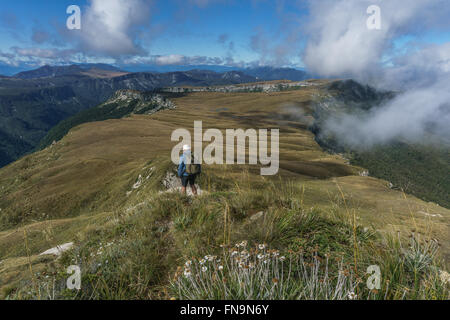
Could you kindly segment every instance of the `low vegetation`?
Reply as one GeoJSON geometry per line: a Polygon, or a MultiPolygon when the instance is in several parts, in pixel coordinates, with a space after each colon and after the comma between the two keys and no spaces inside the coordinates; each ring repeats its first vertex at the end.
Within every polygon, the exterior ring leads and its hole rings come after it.
{"type": "Polygon", "coordinates": [[[450,242],[448,227],[449,210],[389,187],[389,182],[361,174],[367,169],[346,163],[343,157],[323,151],[308,128],[311,98],[323,90],[320,83],[312,87],[273,93],[189,93],[173,98],[176,108],[149,115],[135,115],[119,119],[85,123],[72,129],[63,139],[0,170],[0,297],[10,299],[168,299],[203,298],[250,299],[263,296],[269,299],[449,299],[448,267],[450,242]],[[276,177],[261,177],[258,166],[234,165],[205,165],[199,184],[203,192],[201,196],[192,199],[167,188],[163,183],[168,174],[175,174],[175,167],[168,159],[174,143],[170,143],[170,134],[178,128],[192,129],[193,121],[203,119],[203,128],[280,128],[280,171],[276,177]],[[78,265],[82,273],[81,291],[67,289],[67,266],[78,265]],[[380,266],[381,281],[379,290],[369,290],[367,268],[373,265],[380,266]],[[59,257],[39,254],[60,244],[74,243],[72,248],[59,257]],[[305,111],[295,121],[284,115],[292,109],[305,111]]]}
{"type": "Polygon", "coordinates": [[[450,209],[450,175],[447,173],[450,172],[450,149],[441,148],[434,146],[414,145],[398,142],[387,146],[379,146],[370,151],[360,152],[354,151],[351,155],[351,160],[353,164],[363,167],[368,169],[371,175],[391,182],[393,186],[405,191],[427,201],[432,201],[450,209]]]}
{"type": "Polygon", "coordinates": [[[305,206],[301,184],[260,180],[258,190],[249,189],[251,179],[243,168],[241,181],[230,187],[221,183],[228,173],[216,169],[206,171],[200,182],[209,192],[197,198],[189,198],[176,193],[166,192],[161,183],[146,186],[145,192],[154,196],[136,195],[123,207],[108,215],[104,223],[87,225],[76,234],[75,247],[56,261],[47,263],[36,273],[32,261],[28,265],[28,280],[23,279],[13,287],[3,287],[3,296],[8,299],[276,299],[449,299],[448,283],[440,278],[444,268],[437,252],[437,243],[430,239],[422,239],[417,235],[389,236],[358,223],[351,212],[344,213],[305,206]],[[69,291],[65,286],[67,266],[75,264],[82,267],[82,290],[69,291]],[[379,265],[382,276],[380,290],[368,290],[366,283],[369,276],[366,272],[368,265],[379,265]]]}

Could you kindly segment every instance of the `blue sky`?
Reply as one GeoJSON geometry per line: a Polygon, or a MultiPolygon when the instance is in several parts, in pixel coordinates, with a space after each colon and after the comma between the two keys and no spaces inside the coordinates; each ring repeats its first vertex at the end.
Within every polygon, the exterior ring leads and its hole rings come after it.
{"type": "MultiPolygon", "coordinates": [[[[178,55],[193,56],[226,57],[230,52],[236,60],[248,62],[258,60],[259,54],[252,49],[251,41],[252,37],[258,34],[266,34],[272,36],[278,33],[283,22],[279,12],[281,4],[274,1],[218,1],[208,5],[196,5],[195,1],[187,5],[180,5],[181,1],[173,0],[171,1],[154,1],[150,8],[149,25],[140,27],[143,33],[148,28],[150,33],[156,32],[148,39],[136,41],[142,45],[150,55],[178,55]]],[[[5,53],[13,47],[29,48],[33,47],[46,48],[56,47],[51,43],[43,43],[37,44],[32,41],[33,33],[38,30],[50,34],[60,42],[56,48],[70,48],[73,44],[59,37],[57,28],[64,28],[67,17],[66,8],[72,4],[80,5],[82,12],[82,20],[84,10],[89,3],[85,1],[45,0],[37,1],[17,0],[10,2],[2,3],[0,45],[0,50],[5,53]]],[[[298,5],[285,5],[284,10],[296,10],[297,14],[304,14],[298,5]]]]}
{"type": "MultiPolygon", "coordinates": [[[[349,10],[335,4],[346,1],[314,0],[174,0],[162,1],[140,0],[85,0],[81,1],[51,0],[17,0],[2,2],[0,14],[0,65],[18,68],[29,68],[45,64],[63,64],[71,62],[104,62],[122,65],[163,65],[216,64],[233,66],[266,65],[305,67],[306,53],[304,48],[322,48],[316,43],[331,41],[324,32],[331,27],[326,22],[339,24],[336,29],[342,28],[343,32],[351,27],[343,25],[343,19],[334,19],[334,13],[348,15],[349,10]],[[65,25],[67,17],[66,8],[70,5],[79,5],[82,11],[82,31],[66,30],[65,25]],[[113,30],[104,27],[113,23],[116,18],[120,25],[113,30]],[[130,19],[122,17],[130,10],[130,19]],[[96,21],[106,11],[108,16],[96,21]],[[117,3],[116,9],[110,7],[110,3],[117,3]]],[[[429,8],[437,13],[450,11],[448,1],[436,0],[411,0],[402,3],[412,3],[408,19],[399,22],[388,13],[390,30],[384,31],[377,58],[381,61],[390,60],[397,53],[405,53],[414,45],[444,44],[450,42],[450,32],[445,24],[426,25],[419,32],[413,27],[415,19],[421,18],[426,7],[423,3],[429,3],[429,8]],[[443,4],[444,8],[436,8],[437,4],[443,4]],[[393,28],[391,23],[398,23],[393,28]]],[[[359,0],[351,11],[359,20],[361,29],[365,29],[366,7],[372,3],[379,4],[384,12],[399,10],[381,0],[359,0]]],[[[366,44],[352,44],[360,47],[366,44]]],[[[307,61],[307,66],[315,64],[307,61]]]]}

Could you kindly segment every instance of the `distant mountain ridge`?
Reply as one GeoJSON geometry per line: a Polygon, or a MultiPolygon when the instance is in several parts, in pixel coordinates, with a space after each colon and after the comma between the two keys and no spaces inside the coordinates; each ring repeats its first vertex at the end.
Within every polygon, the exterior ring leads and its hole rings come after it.
{"type": "Polygon", "coordinates": [[[131,72],[112,65],[100,63],[95,64],[91,63],[85,64],[74,64],[62,66],[52,66],[46,65],[36,69],[16,73],[11,77],[22,79],[34,79],[50,77],[55,77],[69,75],[78,75],[90,70],[94,69],[113,72],[126,73],[147,73],[158,74],[201,71],[203,72],[218,73],[239,72],[258,79],[262,81],[281,80],[301,81],[312,77],[305,71],[292,68],[274,67],[267,66],[242,68],[237,67],[198,65],[200,66],[175,66],[163,68],[164,67],[153,68],[151,67],[147,70],[139,70],[139,68],[132,68],[131,72]]]}
{"type": "Polygon", "coordinates": [[[63,120],[83,110],[96,106],[110,98],[117,90],[126,89],[145,91],[151,91],[157,88],[177,86],[204,86],[237,84],[259,81],[256,77],[248,75],[241,71],[231,71],[219,73],[213,71],[195,70],[181,72],[159,73],[126,73],[112,66],[102,65],[71,65],[69,66],[45,66],[38,69],[19,73],[13,77],[0,77],[0,126],[9,139],[3,139],[0,145],[0,166],[5,165],[34,149],[51,128],[63,120]]]}
{"type": "Polygon", "coordinates": [[[5,138],[0,145],[0,166],[7,164],[34,149],[53,126],[83,110],[91,108],[100,104],[108,99],[117,91],[123,89],[144,91],[151,91],[159,88],[182,87],[187,86],[200,87],[232,85],[272,80],[284,80],[301,81],[308,78],[308,74],[304,71],[288,68],[259,67],[218,72],[199,69],[161,73],[143,72],[131,73],[114,66],[106,64],[73,64],[64,66],[51,66],[47,65],[34,70],[20,72],[11,77],[0,76],[0,126],[5,138]]]}
{"type": "Polygon", "coordinates": [[[109,72],[111,77],[127,73],[113,66],[105,64],[79,64],[81,65],[58,66],[52,66],[46,65],[37,69],[28,71],[21,72],[13,76],[14,78],[23,79],[28,79],[51,78],[63,76],[88,75],[93,75],[88,72],[96,71],[100,70],[104,72],[109,72]]]}

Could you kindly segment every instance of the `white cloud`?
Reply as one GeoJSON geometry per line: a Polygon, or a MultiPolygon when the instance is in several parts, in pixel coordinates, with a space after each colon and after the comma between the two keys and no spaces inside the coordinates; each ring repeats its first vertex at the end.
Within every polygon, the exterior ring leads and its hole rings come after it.
{"type": "Polygon", "coordinates": [[[418,48],[413,52],[397,56],[393,61],[393,66],[383,69],[381,78],[384,80],[378,85],[383,88],[398,88],[402,89],[422,87],[427,86],[441,80],[446,75],[450,73],[450,42],[437,45],[438,44],[423,46],[418,48]]]}
{"type": "MultiPolygon", "coordinates": [[[[186,56],[178,54],[172,54],[170,55],[156,55],[144,57],[134,57],[123,59],[120,62],[126,65],[136,65],[140,64],[147,65],[221,65],[225,63],[225,59],[218,57],[196,56],[186,56]]],[[[229,62],[229,60],[226,61],[229,62]]]]}
{"type": "Polygon", "coordinates": [[[162,56],[156,56],[154,60],[157,65],[177,65],[184,64],[186,60],[185,56],[181,55],[173,54],[172,55],[162,56]]]}
{"type": "Polygon", "coordinates": [[[420,35],[433,30],[449,30],[448,19],[450,8],[448,1],[438,0],[382,1],[370,0],[315,0],[310,2],[311,14],[306,32],[309,38],[303,57],[307,69],[319,75],[330,77],[350,77],[381,89],[400,90],[398,96],[387,104],[373,109],[364,115],[331,115],[327,121],[325,130],[336,135],[342,141],[354,146],[372,146],[373,144],[384,143],[400,138],[418,142],[431,132],[440,138],[450,142],[450,92],[447,87],[450,82],[450,43],[427,45],[417,43],[399,55],[393,44],[401,37],[411,35],[420,35]],[[366,25],[368,15],[366,11],[367,7],[375,3],[381,7],[381,30],[369,30],[366,25]]]}
{"type": "Polygon", "coordinates": [[[352,115],[330,116],[325,124],[326,132],[334,134],[343,142],[351,146],[369,148],[374,145],[387,143],[395,139],[403,139],[413,142],[429,141],[427,137],[433,140],[437,138],[441,141],[445,141],[450,146],[450,92],[447,85],[450,81],[450,76],[432,85],[403,92],[391,101],[362,115],[352,115]]]}
{"type": "Polygon", "coordinates": [[[139,43],[139,36],[140,28],[148,24],[150,20],[150,13],[151,1],[145,0],[110,0],[106,1],[100,0],[90,0],[88,6],[82,11],[82,27],[80,34],[81,47],[84,52],[117,57],[125,55],[135,55],[144,53],[145,51],[139,43]]]}
{"type": "Polygon", "coordinates": [[[354,77],[360,80],[367,81],[381,73],[384,55],[389,55],[395,40],[404,35],[419,33],[441,26],[444,21],[448,21],[448,15],[450,8],[448,1],[438,0],[411,0],[407,2],[402,1],[352,0],[315,0],[310,2],[310,16],[306,31],[309,39],[303,55],[303,60],[306,66],[310,71],[322,76],[331,77],[338,77],[347,76],[354,77]],[[369,5],[378,4],[381,9],[381,30],[368,30],[366,23],[369,16],[366,11],[369,5]]]}
{"type": "Polygon", "coordinates": [[[76,50],[67,50],[53,49],[55,48],[49,49],[44,49],[35,47],[25,48],[13,47],[12,49],[16,55],[13,57],[22,58],[28,58],[49,59],[70,60],[75,53],[76,55],[76,50]]]}

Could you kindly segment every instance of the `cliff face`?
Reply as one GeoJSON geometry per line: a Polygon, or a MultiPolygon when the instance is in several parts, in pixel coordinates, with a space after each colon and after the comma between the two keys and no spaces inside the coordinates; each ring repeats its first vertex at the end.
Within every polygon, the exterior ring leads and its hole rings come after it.
{"type": "Polygon", "coordinates": [[[242,84],[219,86],[197,87],[169,87],[160,89],[161,92],[179,93],[200,92],[219,92],[228,93],[251,92],[277,92],[296,89],[317,85],[318,83],[314,81],[298,81],[294,82],[286,81],[275,81],[273,82],[264,83],[242,84]]]}

